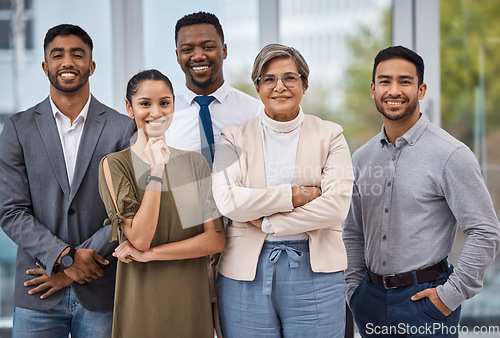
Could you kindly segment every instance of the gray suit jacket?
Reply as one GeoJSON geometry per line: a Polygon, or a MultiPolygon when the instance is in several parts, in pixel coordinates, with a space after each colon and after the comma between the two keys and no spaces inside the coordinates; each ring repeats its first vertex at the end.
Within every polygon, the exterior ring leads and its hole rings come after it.
{"type": "Polygon", "coordinates": [[[107,216],[98,192],[98,165],[103,156],[129,146],[130,137],[124,133],[130,118],[102,104],[92,96],[78,151],[73,183],[69,184],[63,152],[49,98],[29,109],[9,117],[0,136],[0,224],[5,233],[18,245],[16,268],[14,306],[45,311],[55,306],[63,296],[64,289],[43,300],[39,299],[40,294],[30,295],[23,283],[33,277],[25,274],[27,269],[36,267],[37,262],[50,276],[53,265],[61,251],[68,245],[78,248],[91,248],[110,261],[109,265],[103,268],[104,276],[83,285],[72,283],[80,303],[87,309],[93,311],[110,311],[113,307],[116,261],[111,255],[118,242],[109,242],[109,226],[103,228],[103,222],[107,216]]]}

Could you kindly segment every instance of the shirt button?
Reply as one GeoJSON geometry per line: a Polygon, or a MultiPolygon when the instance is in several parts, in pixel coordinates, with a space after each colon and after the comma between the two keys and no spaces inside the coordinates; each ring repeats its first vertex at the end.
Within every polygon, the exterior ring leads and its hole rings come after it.
{"type": "Polygon", "coordinates": [[[388,182],[387,185],[388,186],[390,187],[392,184],[391,182],[388,182]]]}
{"type": "Polygon", "coordinates": [[[392,158],[392,161],[395,161],[396,159],[396,157],[394,155],[392,158]]]}
{"type": "Polygon", "coordinates": [[[387,213],[389,212],[389,208],[385,208],[384,210],[386,214],[387,213]]]}
{"type": "Polygon", "coordinates": [[[386,266],[387,265],[386,261],[383,261],[382,264],[384,266],[386,266]]]}
{"type": "Polygon", "coordinates": [[[383,237],[383,240],[386,240],[387,238],[387,236],[385,234],[383,237]]]}

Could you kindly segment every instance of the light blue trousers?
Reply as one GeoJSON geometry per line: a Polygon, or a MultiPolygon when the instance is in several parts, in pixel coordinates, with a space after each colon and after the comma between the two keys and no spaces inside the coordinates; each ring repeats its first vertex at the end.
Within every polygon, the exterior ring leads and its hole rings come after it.
{"type": "Polygon", "coordinates": [[[307,241],[287,241],[283,242],[265,242],[259,259],[255,281],[238,281],[219,275],[217,282],[217,292],[221,325],[224,338],[263,337],[316,337],[320,338],[339,337],[344,337],[345,319],[345,285],[343,272],[327,273],[316,273],[311,270],[310,263],[309,245],[307,241]]]}
{"type": "Polygon", "coordinates": [[[13,338],[67,338],[71,331],[71,338],[109,338],[111,335],[113,311],[101,312],[94,312],[86,310],[79,302],[71,286],[69,286],[66,291],[65,295],[55,307],[49,310],[41,311],[15,307],[14,312],[14,321],[12,335],[13,338]]]}

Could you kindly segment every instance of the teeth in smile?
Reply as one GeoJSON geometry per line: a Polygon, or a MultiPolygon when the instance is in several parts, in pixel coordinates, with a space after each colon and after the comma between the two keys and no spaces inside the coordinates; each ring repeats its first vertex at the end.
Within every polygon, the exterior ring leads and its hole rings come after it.
{"type": "Polygon", "coordinates": [[[74,77],[76,75],[72,73],[63,73],[62,72],[61,77],[66,78],[74,77]]]}
{"type": "Polygon", "coordinates": [[[390,105],[392,105],[397,106],[395,105],[400,105],[403,103],[401,102],[393,102],[387,101],[386,103],[390,105]]]}
{"type": "Polygon", "coordinates": [[[205,70],[209,68],[208,66],[195,66],[197,67],[193,67],[191,68],[195,71],[200,71],[205,70]]]}
{"type": "Polygon", "coordinates": [[[163,120],[161,121],[152,121],[148,122],[149,124],[156,125],[160,125],[166,121],[163,120]]]}

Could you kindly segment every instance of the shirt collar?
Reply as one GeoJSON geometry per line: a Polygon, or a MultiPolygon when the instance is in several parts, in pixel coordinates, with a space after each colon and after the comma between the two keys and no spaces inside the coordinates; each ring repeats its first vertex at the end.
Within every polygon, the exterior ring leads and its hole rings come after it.
{"type": "MultiPolygon", "coordinates": [[[[91,95],[89,95],[89,97],[86,103],[81,111],[73,123],[79,119],[81,119],[84,121],[85,121],[88,115],[89,108],[91,99],[91,95]]],[[[54,116],[55,119],[56,117],[57,112],[58,113],[62,115],[63,115],[57,107],[50,96],[51,95],[49,95],[52,112],[54,116]]]]}
{"type": "Polygon", "coordinates": [[[388,144],[390,143],[387,137],[385,132],[385,128],[383,124],[381,130],[381,132],[379,134],[379,141],[381,145],[381,147],[383,147],[388,144]]]}
{"type": "MultiPolygon", "coordinates": [[[[418,120],[405,134],[401,136],[409,145],[413,146],[418,140],[420,138],[430,122],[428,118],[425,115],[421,114],[418,120]]],[[[390,143],[386,135],[384,126],[383,126],[379,137],[379,141],[381,144],[383,146],[390,143]]]]}
{"type": "Polygon", "coordinates": [[[429,123],[429,122],[428,118],[424,115],[422,113],[418,121],[402,136],[406,141],[409,145],[413,146],[422,135],[429,123]]]}
{"type": "MultiPolygon", "coordinates": [[[[230,86],[224,80],[224,83],[214,92],[208,95],[214,96],[216,100],[220,103],[224,103],[223,102],[229,94],[230,86]]],[[[186,86],[186,89],[183,94],[186,101],[187,102],[191,105],[193,102],[195,97],[200,95],[195,93],[188,88],[186,86]]]]}

